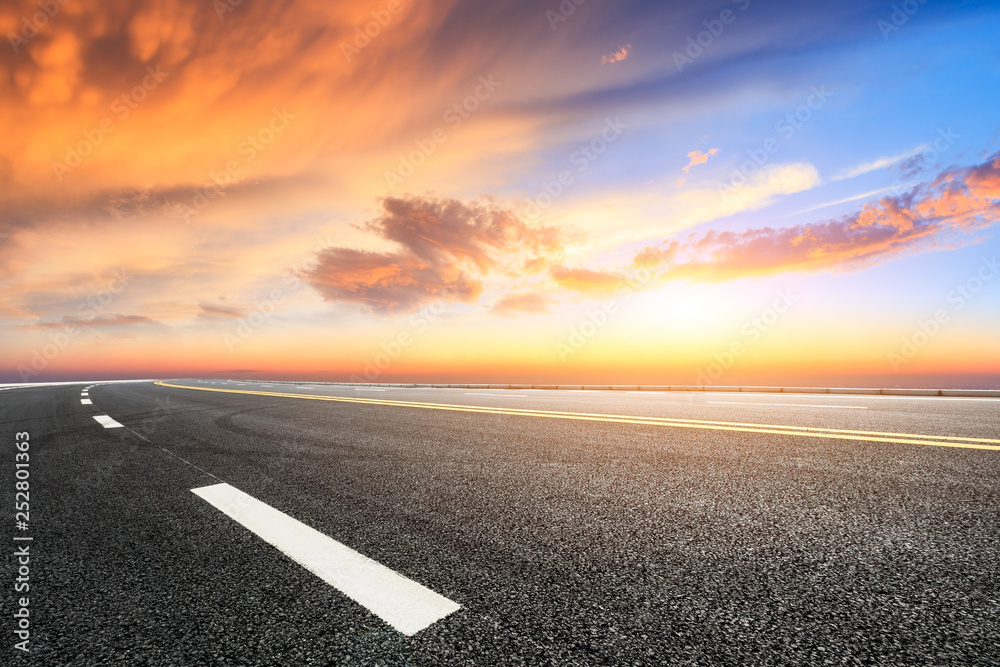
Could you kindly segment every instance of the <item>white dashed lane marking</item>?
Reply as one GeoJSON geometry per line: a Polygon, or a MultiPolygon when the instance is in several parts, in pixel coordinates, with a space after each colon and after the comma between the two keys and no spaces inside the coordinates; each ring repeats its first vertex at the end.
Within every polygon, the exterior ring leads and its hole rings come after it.
{"type": "Polygon", "coordinates": [[[82,398],[81,400],[81,404],[86,405],[92,405],[92,401],[88,398],[82,398]]]}
{"type": "Polygon", "coordinates": [[[402,633],[411,636],[459,609],[460,605],[382,565],[324,534],[227,484],[223,483],[191,490],[197,495],[303,566],[402,633]]]}
{"type": "Polygon", "coordinates": [[[123,427],[123,425],[105,415],[95,415],[94,419],[105,428],[119,428],[123,427]]]}

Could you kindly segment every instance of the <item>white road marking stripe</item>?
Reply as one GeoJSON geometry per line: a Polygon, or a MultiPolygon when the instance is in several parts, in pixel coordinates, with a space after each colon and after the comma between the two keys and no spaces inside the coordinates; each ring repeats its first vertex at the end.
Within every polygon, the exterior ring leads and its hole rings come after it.
{"type": "Polygon", "coordinates": [[[88,398],[81,398],[81,404],[86,405],[92,405],[92,401],[88,398]]]}
{"type": "Polygon", "coordinates": [[[227,484],[223,483],[191,490],[196,494],[279,550],[382,619],[401,633],[411,636],[459,609],[460,605],[374,561],[295,519],[227,484]]]}
{"type": "MultiPolygon", "coordinates": [[[[941,396],[914,396],[867,394],[833,394],[806,392],[799,393],[793,392],[772,393],[768,392],[737,392],[745,396],[756,396],[772,398],[782,398],[801,399],[807,396],[812,399],[825,399],[830,398],[859,400],[876,399],[909,400],[931,400],[935,401],[954,400],[983,401],[1000,401],[1000,398],[992,397],[963,397],[941,396]]],[[[706,395],[731,395],[735,392],[718,392],[706,391],[706,395]]],[[[697,392],[666,392],[672,394],[693,393],[697,392]]]]}
{"type": "Polygon", "coordinates": [[[496,394],[478,393],[474,393],[466,392],[465,395],[481,396],[498,397],[527,397],[526,395],[510,394],[496,394]]]}
{"type": "Polygon", "coordinates": [[[357,391],[385,391],[385,389],[379,388],[371,388],[359,387],[355,387],[354,390],[357,391]]]}
{"type": "Polygon", "coordinates": [[[116,428],[123,427],[123,425],[105,415],[95,415],[93,418],[105,428],[116,428]]]}
{"type": "Polygon", "coordinates": [[[867,406],[824,405],[820,404],[801,404],[779,403],[763,403],[736,401],[706,401],[707,404],[745,405],[766,406],[791,407],[824,408],[847,409],[868,409],[867,406]]]}

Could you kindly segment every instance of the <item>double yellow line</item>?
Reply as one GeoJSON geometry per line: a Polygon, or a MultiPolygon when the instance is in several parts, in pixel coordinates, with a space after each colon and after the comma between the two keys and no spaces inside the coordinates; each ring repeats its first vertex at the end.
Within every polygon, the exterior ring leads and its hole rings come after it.
{"type": "Polygon", "coordinates": [[[344,397],[185,386],[159,381],[157,385],[181,389],[214,392],[389,406],[558,419],[675,427],[682,428],[782,435],[833,439],[989,450],[1000,451],[1000,440],[951,436],[929,435],[778,425],[620,415],[509,408],[497,408],[481,406],[344,397]]]}

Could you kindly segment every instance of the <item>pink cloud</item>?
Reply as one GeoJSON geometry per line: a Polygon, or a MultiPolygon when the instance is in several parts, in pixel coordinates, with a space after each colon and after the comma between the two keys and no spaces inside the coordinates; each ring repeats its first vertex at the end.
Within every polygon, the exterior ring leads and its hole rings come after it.
{"type": "Polygon", "coordinates": [[[707,163],[708,159],[718,153],[720,149],[716,148],[710,148],[707,152],[703,153],[697,149],[688,153],[687,155],[690,159],[690,163],[683,168],[684,173],[688,173],[691,167],[707,163]]]}
{"type": "Polygon", "coordinates": [[[627,59],[630,54],[632,48],[631,44],[628,44],[609,54],[602,56],[601,60],[601,64],[606,65],[621,62],[627,59]]]}
{"type": "Polygon", "coordinates": [[[585,294],[598,296],[611,293],[623,284],[625,277],[617,273],[579,268],[568,268],[561,265],[550,269],[550,275],[560,287],[585,294]]]}
{"type": "Polygon", "coordinates": [[[716,282],[751,276],[769,275],[787,271],[809,272],[866,266],[903,253],[934,246],[996,223],[1000,217],[1000,152],[977,166],[946,170],[934,180],[903,196],[883,198],[848,216],[784,228],[767,227],[742,231],[708,232],[699,236],[692,235],[686,241],[668,240],[657,246],[646,247],[635,255],[633,265],[656,271],[661,279],[685,279],[716,282]]]}
{"type": "Polygon", "coordinates": [[[505,316],[528,314],[536,314],[548,312],[553,300],[540,294],[530,293],[517,293],[506,295],[493,304],[491,311],[493,314],[505,316]]]}
{"type": "Polygon", "coordinates": [[[547,263],[547,256],[562,254],[563,236],[553,227],[529,227],[510,212],[487,201],[468,204],[451,199],[436,199],[428,197],[384,198],[382,215],[361,227],[399,247],[396,251],[378,252],[337,247],[326,248],[317,254],[317,264],[304,274],[305,279],[328,301],[358,303],[383,312],[413,310],[430,301],[473,302],[484,290],[484,280],[489,274],[522,275],[526,270],[541,271],[547,263]]]}

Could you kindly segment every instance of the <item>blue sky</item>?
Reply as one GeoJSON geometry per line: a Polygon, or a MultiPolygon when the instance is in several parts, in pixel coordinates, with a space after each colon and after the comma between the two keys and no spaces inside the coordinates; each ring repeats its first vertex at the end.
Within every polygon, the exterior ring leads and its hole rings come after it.
{"type": "MultiPolygon", "coordinates": [[[[1000,71],[1000,12],[994,3],[844,2],[810,6],[789,2],[448,2],[406,7],[371,29],[384,3],[296,0],[281,8],[245,5],[221,17],[195,1],[174,0],[166,13],[138,2],[109,7],[89,0],[85,12],[62,12],[34,36],[0,51],[1,119],[18,130],[1,148],[0,280],[10,300],[0,317],[7,376],[56,378],[106,367],[119,374],[224,374],[230,369],[349,378],[430,305],[444,312],[380,377],[555,379],[690,382],[781,289],[802,294],[793,310],[724,381],[996,384],[1000,361],[994,342],[1000,291],[990,281],[914,358],[893,366],[890,356],[997,250],[1000,71]],[[557,351],[589,311],[621,295],[621,284],[633,285],[635,297],[569,361],[557,351]],[[134,278],[95,316],[81,320],[76,305],[100,295],[122,269],[134,278]],[[66,324],[78,327],[72,343],[42,365],[29,363],[66,324]],[[96,132],[123,93],[144,98],[111,132],[96,132]],[[140,90],[150,67],[167,72],[162,82],[140,90]],[[343,49],[367,26],[374,36],[352,51],[343,49]],[[261,144],[251,160],[240,148],[250,137],[261,144]],[[87,154],[69,170],[56,169],[76,152],[87,154]],[[212,182],[232,164],[237,176],[212,182]]],[[[16,35],[30,1],[0,10],[0,28],[16,35]]]]}

